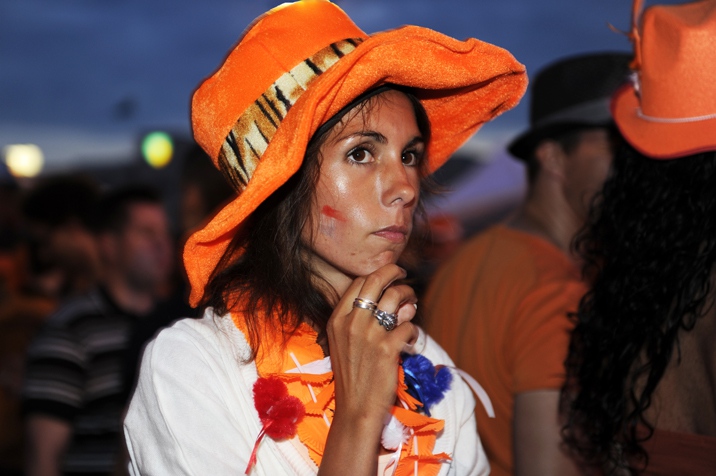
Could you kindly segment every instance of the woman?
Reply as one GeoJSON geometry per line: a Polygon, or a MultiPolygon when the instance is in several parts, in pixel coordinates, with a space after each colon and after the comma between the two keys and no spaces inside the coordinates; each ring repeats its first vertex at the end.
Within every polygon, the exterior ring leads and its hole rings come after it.
{"type": "MultiPolygon", "coordinates": [[[[713,474],[716,463],[716,359],[713,344],[716,334],[715,278],[716,248],[716,91],[713,87],[714,63],[702,61],[716,40],[716,0],[672,6],[654,6],[644,12],[641,30],[634,26],[632,37],[635,44],[636,83],[616,93],[612,106],[614,118],[626,142],[616,156],[612,173],[592,214],[589,226],[577,243],[587,263],[586,271],[595,280],[580,306],[567,362],[568,382],[563,394],[568,420],[565,430],[568,443],[584,461],[608,474],[692,475],[713,474]]],[[[634,2],[636,18],[641,1],[634,2]]]]}
{"type": "Polygon", "coordinates": [[[422,28],[408,27],[367,37],[331,2],[312,0],[279,6],[253,24],[216,73],[198,88],[192,102],[193,135],[237,189],[238,196],[186,243],[185,262],[192,289],[191,303],[207,306],[203,320],[183,320],[163,332],[145,351],[139,382],[125,422],[132,474],[294,474],[484,474],[490,470],[475,432],[472,395],[459,378],[452,379],[448,355],[410,323],[417,309],[415,292],[401,281],[406,273],[396,264],[410,237],[424,179],[486,121],[515,105],[527,87],[524,69],[508,52],[476,40],[460,42],[422,28]]]}

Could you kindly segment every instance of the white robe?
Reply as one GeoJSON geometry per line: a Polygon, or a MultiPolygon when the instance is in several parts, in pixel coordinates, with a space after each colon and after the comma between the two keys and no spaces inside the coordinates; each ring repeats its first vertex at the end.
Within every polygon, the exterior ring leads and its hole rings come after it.
{"type": "MultiPolygon", "coordinates": [[[[200,319],[183,319],[161,332],[146,348],[142,362],[138,384],[130,404],[124,424],[125,435],[130,459],[129,468],[133,476],[193,475],[234,476],[243,474],[261,427],[252,394],[253,385],[258,377],[255,363],[244,363],[250,351],[247,341],[229,317],[216,316],[210,309],[200,319]]],[[[433,453],[449,453],[453,460],[442,465],[439,475],[489,475],[489,464],[476,431],[474,413],[475,401],[470,390],[458,375],[454,374],[452,386],[441,402],[431,407],[431,416],[445,420],[444,431],[438,436],[433,453]]],[[[266,436],[259,446],[256,465],[251,472],[251,476],[302,475],[316,475],[317,467],[302,454],[296,441],[275,441],[266,436]]],[[[454,366],[449,357],[429,336],[422,353],[436,365],[454,366]]]]}

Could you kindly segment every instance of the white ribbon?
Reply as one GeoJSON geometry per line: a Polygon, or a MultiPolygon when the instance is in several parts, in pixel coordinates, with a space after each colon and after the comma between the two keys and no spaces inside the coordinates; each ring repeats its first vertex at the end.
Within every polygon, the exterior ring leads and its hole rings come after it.
{"type": "Polygon", "coordinates": [[[643,119],[651,122],[672,124],[697,122],[709,120],[716,119],[716,113],[712,114],[705,115],[680,118],[663,118],[659,117],[651,116],[644,114],[640,107],[637,107],[636,112],[639,117],[643,119]]]}
{"type": "Polygon", "coordinates": [[[453,369],[459,374],[475,394],[484,407],[486,412],[490,418],[495,418],[494,408],[487,393],[481,385],[470,375],[466,372],[456,367],[450,367],[453,369]]]}

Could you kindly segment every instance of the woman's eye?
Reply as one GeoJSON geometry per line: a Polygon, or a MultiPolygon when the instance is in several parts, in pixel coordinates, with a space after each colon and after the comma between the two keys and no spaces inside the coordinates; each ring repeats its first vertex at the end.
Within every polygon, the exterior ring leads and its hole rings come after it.
{"type": "Polygon", "coordinates": [[[354,162],[361,163],[365,163],[369,161],[370,157],[370,152],[363,148],[357,148],[348,153],[348,157],[354,162]]]}
{"type": "Polygon", "coordinates": [[[402,161],[404,165],[409,166],[413,166],[418,165],[420,157],[419,156],[415,151],[407,151],[403,153],[402,157],[402,161]]]}

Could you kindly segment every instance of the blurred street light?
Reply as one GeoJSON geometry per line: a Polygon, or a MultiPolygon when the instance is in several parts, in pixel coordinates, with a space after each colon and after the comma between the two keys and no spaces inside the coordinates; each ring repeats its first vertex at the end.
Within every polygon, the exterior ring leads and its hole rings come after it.
{"type": "Polygon", "coordinates": [[[40,147],[34,144],[13,144],[5,147],[3,151],[5,162],[10,173],[16,177],[25,177],[29,178],[37,176],[43,168],[44,162],[44,156],[40,147]]]}
{"type": "Polygon", "coordinates": [[[141,149],[144,160],[152,167],[156,169],[165,167],[172,159],[174,152],[174,145],[171,137],[165,132],[156,131],[148,134],[142,139],[141,149]]]}

